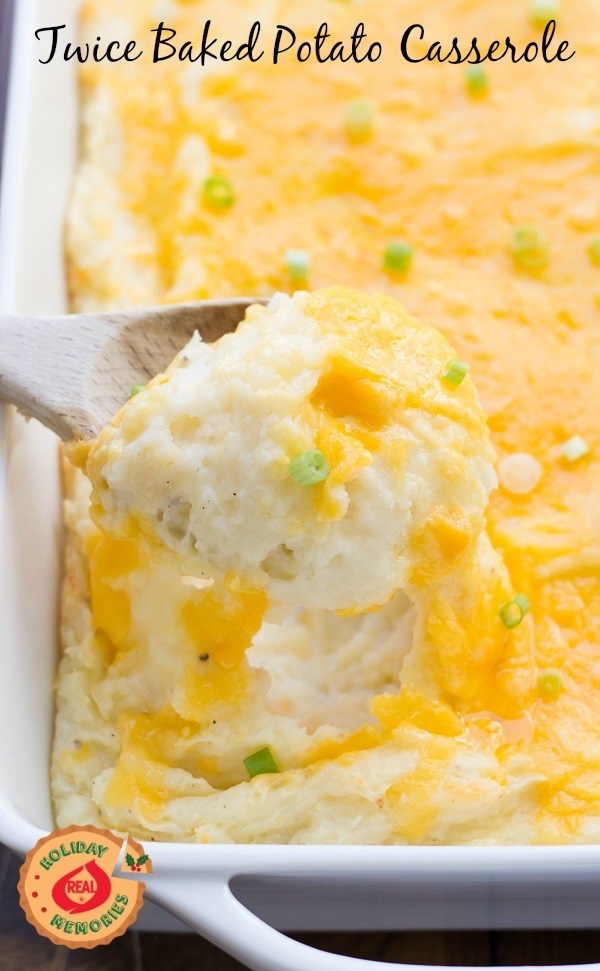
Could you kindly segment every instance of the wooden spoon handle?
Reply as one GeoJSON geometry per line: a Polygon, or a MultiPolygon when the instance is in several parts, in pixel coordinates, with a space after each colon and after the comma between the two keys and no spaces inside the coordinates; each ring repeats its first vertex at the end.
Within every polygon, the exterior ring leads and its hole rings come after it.
{"type": "Polygon", "coordinates": [[[24,414],[38,419],[65,440],[94,437],[111,418],[128,397],[132,384],[143,383],[164,369],[196,329],[208,343],[235,329],[248,305],[257,301],[250,298],[227,299],[103,314],[33,317],[11,316],[0,317],[0,399],[15,404],[24,414]]]}
{"type": "Polygon", "coordinates": [[[35,417],[65,439],[71,437],[73,421],[76,414],[85,410],[83,395],[84,376],[81,369],[85,366],[82,345],[86,348],[85,359],[99,350],[107,336],[107,331],[100,320],[91,325],[81,318],[4,316],[0,318],[0,399],[15,404],[24,415],[35,417]]]}

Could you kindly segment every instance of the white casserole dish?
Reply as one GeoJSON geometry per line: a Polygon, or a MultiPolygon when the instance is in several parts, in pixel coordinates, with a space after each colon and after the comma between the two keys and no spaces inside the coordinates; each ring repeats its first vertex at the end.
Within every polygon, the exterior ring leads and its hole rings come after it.
{"type": "MultiPolygon", "coordinates": [[[[600,846],[547,847],[429,847],[176,845],[155,843],[150,847],[155,873],[147,881],[147,895],[252,968],[279,971],[378,968],[381,964],[322,954],[281,936],[262,920],[283,929],[378,929],[598,927],[596,894],[600,885],[600,846]]],[[[60,503],[56,439],[34,422],[26,423],[14,413],[0,413],[0,695],[0,839],[22,854],[53,826],[49,789],[49,760],[53,720],[52,684],[57,656],[57,606],[60,571],[60,503]]],[[[0,311],[13,313],[64,312],[66,308],[62,252],[62,230],[66,199],[75,161],[77,135],[75,69],[72,63],[38,64],[34,29],[60,23],[75,27],[77,0],[20,0],[16,18],[0,218],[0,311]]]]}

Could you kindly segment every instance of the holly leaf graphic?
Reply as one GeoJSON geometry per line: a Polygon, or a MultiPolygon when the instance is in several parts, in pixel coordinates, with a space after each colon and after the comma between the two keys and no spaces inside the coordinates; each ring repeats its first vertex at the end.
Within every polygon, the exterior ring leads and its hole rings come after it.
{"type": "Polygon", "coordinates": [[[125,857],[125,861],[128,866],[132,867],[136,865],[136,862],[134,858],[131,854],[127,853],[125,857]]]}
{"type": "Polygon", "coordinates": [[[143,865],[147,862],[149,858],[149,854],[145,854],[143,855],[142,855],[138,858],[137,863],[139,865],[143,865]]]}

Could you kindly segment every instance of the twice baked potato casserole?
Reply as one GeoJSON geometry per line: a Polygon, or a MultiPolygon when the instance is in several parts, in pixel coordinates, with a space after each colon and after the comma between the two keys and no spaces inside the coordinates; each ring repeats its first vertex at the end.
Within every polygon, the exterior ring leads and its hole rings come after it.
{"type": "MultiPolygon", "coordinates": [[[[64,463],[67,539],[52,785],[58,825],[93,823],[145,839],[216,842],[405,843],[568,843],[600,840],[600,433],[595,400],[600,389],[600,120],[597,67],[600,50],[600,2],[454,1],[419,6],[425,38],[411,43],[424,56],[433,38],[509,35],[523,49],[552,17],[576,54],[567,62],[408,63],[390,41],[376,63],[287,58],[206,65],[179,59],[81,66],[82,146],[68,220],[67,251],[73,310],[88,311],[240,295],[261,297],[235,332],[207,345],[196,336],[167,369],[134,395],[95,441],[74,445],[64,463]]],[[[416,17],[408,0],[310,0],[300,5],[244,0],[85,0],[80,29],[84,35],[143,37],[162,20],[182,38],[194,38],[209,19],[214,32],[241,44],[256,19],[267,32],[288,23],[301,43],[326,21],[333,37],[348,38],[359,21],[373,40],[399,36],[416,17]]]]}

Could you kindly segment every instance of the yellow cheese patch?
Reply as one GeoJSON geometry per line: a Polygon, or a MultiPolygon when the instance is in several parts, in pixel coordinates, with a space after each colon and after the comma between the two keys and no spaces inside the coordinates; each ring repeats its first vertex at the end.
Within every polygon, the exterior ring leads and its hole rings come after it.
{"type": "Polygon", "coordinates": [[[96,543],[90,558],[90,580],[91,602],[96,630],[104,634],[117,649],[122,649],[135,642],[131,632],[131,617],[130,596],[126,589],[126,580],[128,573],[139,565],[140,561],[138,548],[133,542],[126,540],[119,540],[103,535],[96,543]]]}

